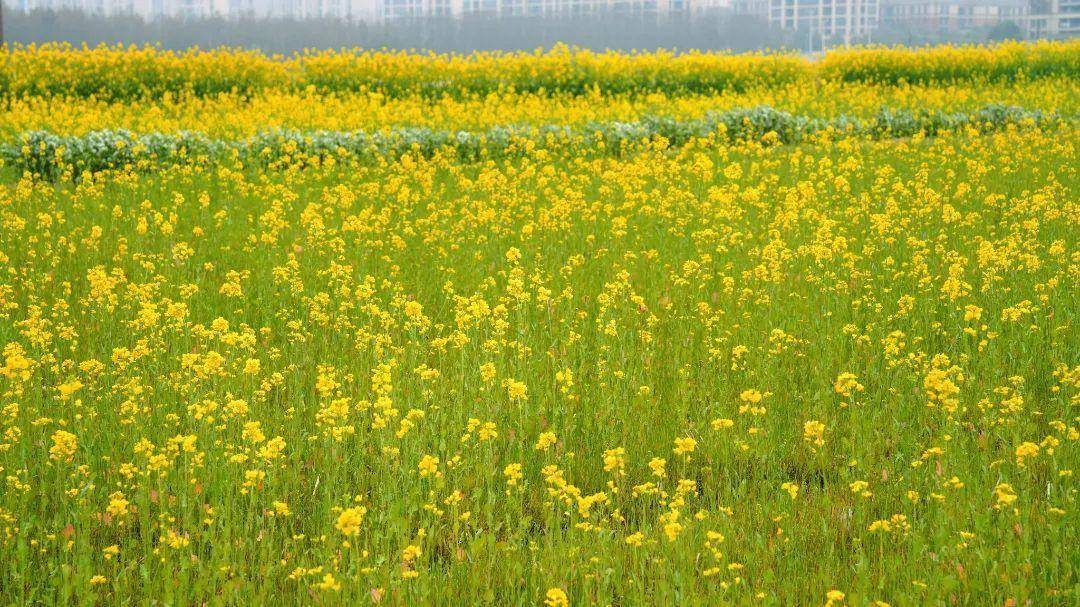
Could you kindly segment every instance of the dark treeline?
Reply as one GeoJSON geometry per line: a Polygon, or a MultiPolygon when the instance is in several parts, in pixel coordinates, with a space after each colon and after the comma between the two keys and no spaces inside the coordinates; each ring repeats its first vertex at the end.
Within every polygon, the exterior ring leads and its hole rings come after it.
{"type": "Polygon", "coordinates": [[[118,44],[153,44],[169,49],[232,46],[260,49],[265,52],[287,54],[307,48],[351,47],[431,50],[442,52],[467,52],[477,50],[531,50],[560,43],[596,50],[689,49],[747,51],[790,47],[805,48],[796,35],[772,28],[760,18],[721,14],[705,15],[690,19],[656,19],[614,14],[568,18],[540,17],[429,19],[376,25],[332,19],[295,20],[291,19],[256,20],[196,19],[165,19],[148,22],[133,16],[100,17],[72,11],[7,11],[4,18],[5,40],[22,44],[64,41],[77,45],[118,44]]]}

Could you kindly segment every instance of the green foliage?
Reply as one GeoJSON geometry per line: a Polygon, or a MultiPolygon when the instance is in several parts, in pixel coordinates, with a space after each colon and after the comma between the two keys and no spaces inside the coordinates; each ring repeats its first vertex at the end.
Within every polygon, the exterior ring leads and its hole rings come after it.
{"type": "Polygon", "coordinates": [[[0,156],[7,164],[29,172],[54,177],[67,167],[74,175],[103,170],[186,162],[196,159],[236,157],[247,163],[303,163],[326,158],[397,158],[409,152],[428,158],[438,153],[451,153],[466,161],[517,155],[530,146],[557,150],[569,146],[588,153],[620,154],[638,146],[663,139],[669,146],[680,147],[695,139],[720,138],[730,141],[763,140],[767,143],[795,143],[819,136],[909,137],[918,134],[931,136],[968,128],[987,132],[1013,126],[1047,127],[1060,121],[1059,117],[1011,106],[989,105],[971,114],[883,109],[869,121],[842,115],[830,120],[798,116],[766,106],[707,113],[702,119],[684,120],[652,115],[633,122],[593,122],[577,128],[562,125],[528,126],[497,126],[482,132],[452,131],[412,127],[373,133],[360,132],[269,130],[238,141],[222,141],[193,132],[136,134],[122,129],[96,131],[79,136],[61,136],[42,131],[27,132],[17,142],[0,145],[0,156]]]}

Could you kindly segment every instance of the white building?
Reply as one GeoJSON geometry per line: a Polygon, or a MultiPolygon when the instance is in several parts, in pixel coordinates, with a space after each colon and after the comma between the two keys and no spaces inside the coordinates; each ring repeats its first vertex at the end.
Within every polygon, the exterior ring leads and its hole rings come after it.
{"type": "Polygon", "coordinates": [[[214,3],[222,0],[4,0],[7,5],[19,10],[52,10],[56,11],[73,10],[96,15],[136,15],[147,19],[161,17],[192,16],[209,16],[220,13],[223,7],[217,7],[214,3]]]}
{"type": "Polygon", "coordinates": [[[513,16],[568,16],[612,13],[661,17],[675,15],[698,14],[730,6],[730,0],[4,0],[15,9],[76,10],[99,15],[137,15],[149,20],[162,17],[289,18],[335,18],[353,21],[378,22],[412,18],[459,17],[468,15],[513,16]]]}
{"type": "Polygon", "coordinates": [[[679,14],[695,14],[730,6],[730,0],[377,0],[376,12],[380,20],[386,21],[404,18],[437,17],[451,17],[487,15],[495,17],[545,16],[576,16],[613,13],[617,14],[664,17],[679,14]]]}
{"type": "Polygon", "coordinates": [[[1013,22],[1019,25],[1023,23],[1027,14],[1027,3],[1023,0],[882,0],[882,10],[881,21],[883,25],[894,25],[931,31],[958,30],[992,26],[1005,22],[1013,22]]]}
{"type": "Polygon", "coordinates": [[[806,32],[821,39],[823,44],[849,44],[864,38],[879,26],[880,14],[880,0],[739,0],[735,6],[736,13],[760,16],[774,26],[782,29],[806,32]]]}
{"type": "Polygon", "coordinates": [[[1066,38],[1080,35],[1080,0],[1029,0],[1027,18],[1024,24],[1027,36],[1032,37],[1066,38]]]}

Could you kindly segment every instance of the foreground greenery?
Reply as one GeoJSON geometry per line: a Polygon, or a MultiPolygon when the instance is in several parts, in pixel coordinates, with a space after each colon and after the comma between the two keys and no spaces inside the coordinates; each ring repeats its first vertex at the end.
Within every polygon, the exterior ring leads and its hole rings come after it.
{"type": "Polygon", "coordinates": [[[111,169],[153,170],[161,165],[237,160],[252,164],[276,166],[359,158],[369,160],[411,154],[427,158],[440,153],[471,161],[521,156],[542,148],[556,151],[567,148],[590,154],[626,154],[649,146],[680,147],[687,144],[708,145],[714,142],[755,140],[770,144],[806,141],[826,145],[831,139],[864,136],[873,139],[936,135],[961,131],[984,133],[1007,128],[1056,129],[1076,120],[999,104],[984,107],[973,113],[915,112],[883,108],[870,121],[844,115],[830,120],[792,115],[767,106],[708,113],[700,119],[682,120],[652,115],[633,122],[590,123],[578,128],[554,124],[536,128],[525,126],[497,126],[482,132],[433,130],[426,128],[401,128],[377,133],[354,132],[269,130],[241,140],[216,140],[197,132],[135,134],[126,130],[100,130],[81,135],[59,135],[44,131],[24,132],[16,141],[0,145],[0,157],[13,167],[34,174],[65,179],[111,169]]]}
{"type": "Polygon", "coordinates": [[[618,154],[595,154],[596,141],[579,138],[558,146],[524,146],[514,155],[467,159],[444,147],[376,156],[296,153],[267,166],[232,154],[78,172],[55,148],[53,169],[6,165],[0,195],[0,389],[0,603],[78,604],[703,605],[1073,605],[1080,599],[1076,470],[1080,384],[1077,282],[1080,276],[1076,127],[1070,120],[1037,129],[1031,117],[984,129],[974,126],[883,138],[862,130],[803,141],[752,128],[735,137],[650,137],[618,154]]]}

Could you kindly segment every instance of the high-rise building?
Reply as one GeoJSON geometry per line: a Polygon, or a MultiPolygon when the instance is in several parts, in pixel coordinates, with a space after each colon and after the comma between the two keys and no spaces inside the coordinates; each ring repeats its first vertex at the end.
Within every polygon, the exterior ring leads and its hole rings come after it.
{"type": "Polygon", "coordinates": [[[1024,0],[882,0],[881,24],[898,25],[927,30],[955,30],[990,26],[1009,21],[1021,24],[1027,15],[1027,6],[1024,0]]]}
{"type": "Polygon", "coordinates": [[[507,17],[540,16],[577,16],[603,14],[615,14],[664,17],[679,14],[694,14],[728,6],[731,0],[377,0],[377,13],[383,21],[407,18],[478,16],[507,17]]]}
{"type": "Polygon", "coordinates": [[[1029,0],[1027,17],[1025,21],[1025,30],[1028,37],[1039,37],[1060,38],[1071,37],[1080,35],[1080,0],[1029,0]]]}
{"type": "Polygon", "coordinates": [[[804,32],[820,39],[822,44],[848,44],[863,39],[878,26],[880,14],[880,0],[736,0],[735,13],[760,16],[773,26],[783,29],[804,32]]]}
{"type": "Polygon", "coordinates": [[[219,16],[229,18],[336,18],[355,21],[376,22],[420,18],[457,17],[476,15],[488,15],[496,17],[543,16],[576,16],[614,13],[618,14],[663,17],[673,15],[692,15],[730,6],[730,0],[5,0],[8,5],[20,10],[76,10],[99,15],[132,14],[149,19],[165,17],[200,17],[219,16]]]}
{"type": "Polygon", "coordinates": [[[661,18],[698,15],[719,11],[758,16],[774,27],[808,33],[807,40],[825,46],[866,41],[879,24],[908,26],[916,29],[945,31],[990,26],[1009,21],[1018,23],[1028,38],[1062,38],[1080,35],[1080,0],[3,0],[6,5],[17,10],[73,10],[100,15],[135,15],[145,19],[222,17],[231,19],[250,18],[326,18],[375,23],[424,18],[476,16],[506,17],[539,16],[578,16],[614,14],[661,18]]]}
{"type": "Polygon", "coordinates": [[[148,19],[167,17],[192,18],[212,17],[239,18],[249,17],[262,18],[335,18],[371,21],[377,17],[377,6],[382,0],[4,0],[7,5],[20,10],[74,10],[96,15],[135,15],[148,19]]]}
{"type": "Polygon", "coordinates": [[[185,16],[200,17],[223,13],[222,7],[215,6],[215,0],[5,0],[6,4],[14,8],[28,11],[33,10],[51,10],[55,11],[72,10],[97,15],[136,15],[147,19],[165,17],[180,17],[185,16]]]}

